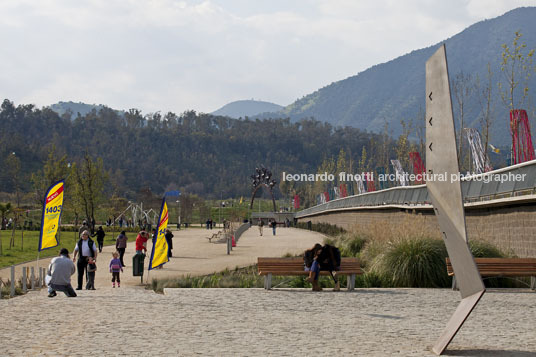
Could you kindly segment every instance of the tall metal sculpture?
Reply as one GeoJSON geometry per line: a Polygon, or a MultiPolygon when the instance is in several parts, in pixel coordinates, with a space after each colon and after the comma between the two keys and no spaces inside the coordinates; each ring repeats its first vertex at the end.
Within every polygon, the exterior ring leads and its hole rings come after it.
{"type": "Polygon", "coordinates": [[[458,307],[447,324],[445,329],[433,348],[433,353],[441,355],[463,324],[484,293],[485,288],[478,270],[468,246],[464,210],[462,198],[460,181],[451,179],[452,175],[459,175],[449,82],[445,45],[443,45],[426,61],[426,163],[428,178],[426,183],[444,240],[460,290],[462,300],[458,307]],[[445,175],[446,180],[437,179],[432,175],[445,175]]]}
{"type": "Polygon", "coordinates": [[[271,171],[263,167],[257,168],[255,174],[250,176],[252,180],[252,187],[253,185],[252,194],[250,208],[251,210],[253,207],[254,199],[258,189],[264,186],[268,188],[272,198],[273,206],[273,211],[276,212],[276,208],[275,199],[273,193],[273,188],[276,184],[276,180],[272,179],[272,175],[271,171]]]}
{"type": "Polygon", "coordinates": [[[409,184],[406,179],[407,175],[406,176],[406,172],[404,172],[400,162],[397,158],[396,160],[390,160],[395,170],[397,180],[399,180],[401,186],[408,186],[409,184]]]}
{"type": "Polygon", "coordinates": [[[492,169],[488,157],[482,145],[480,135],[476,128],[464,128],[464,131],[467,138],[470,146],[473,165],[475,173],[479,174],[493,170],[492,169]]]}

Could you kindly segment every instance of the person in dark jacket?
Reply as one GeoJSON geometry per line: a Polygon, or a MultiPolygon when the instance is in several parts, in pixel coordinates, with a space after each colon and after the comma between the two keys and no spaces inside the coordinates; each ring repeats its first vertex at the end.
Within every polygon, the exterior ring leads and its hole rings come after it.
{"type": "Polygon", "coordinates": [[[102,227],[103,226],[99,226],[94,236],[96,236],[98,245],[99,253],[102,252],[103,244],[105,235],[106,235],[102,227]]]}
{"type": "Polygon", "coordinates": [[[173,244],[172,240],[174,236],[169,229],[166,229],[165,237],[168,247],[168,257],[172,257],[172,254],[173,244]]]}

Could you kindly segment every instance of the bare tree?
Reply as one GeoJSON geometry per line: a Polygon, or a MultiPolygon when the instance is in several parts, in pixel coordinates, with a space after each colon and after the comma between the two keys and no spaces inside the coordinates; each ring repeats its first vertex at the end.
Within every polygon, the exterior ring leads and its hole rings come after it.
{"type": "Polygon", "coordinates": [[[455,77],[452,82],[452,90],[456,100],[458,116],[458,151],[457,155],[458,163],[461,169],[463,162],[463,138],[465,122],[465,108],[474,91],[475,87],[472,78],[471,74],[466,74],[461,70],[455,77]]]}
{"type": "Polygon", "coordinates": [[[531,75],[534,70],[533,64],[534,49],[530,50],[526,55],[525,53],[526,44],[520,41],[523,35],[517,30],[511,48],[506,44],[502,45],[503,50],[502,57],[501,70],[503,73],[503,82],[499,82],[499,86],[502,102],[509,110],[520,109],[528,95],[528,82],[531,75]],[[520,84],[522,86],[521,93],[516,90],[520,84]]]}
{"type": "Polygon", "coordinates": [[[481,108],[480,121],[481,128],[484,141],[484,147],[486,153],[489,147],[490,135],[490,129],[492,125],[494,117],[494,104],[492,100],[493,96],[493,73],[491,67],[491,65],[488,61],[487,66],[487,73],[486,78],[484,83],[481,83],[479,78],[477,76],[476,83],[479,103],[481,108]]]}

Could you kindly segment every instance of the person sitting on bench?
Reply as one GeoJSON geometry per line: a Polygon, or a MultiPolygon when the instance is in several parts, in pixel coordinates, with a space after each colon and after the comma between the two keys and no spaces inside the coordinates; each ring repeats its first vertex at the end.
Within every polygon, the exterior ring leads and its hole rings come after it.
{"type": "Polygon", "coordinates": [[[304,260],[305,270],[310,272],[307,281],[311,282],[313,291],[322,291],[322,288],[319,286],[318,281],[320,270],[329,271],[335,283],[334,291],[340,291],[340,283],[333,273],[340,269],[340,252],[337,248],[327,244],[323,247],[318,243],[311,249],[304,252],[304,260]]]}

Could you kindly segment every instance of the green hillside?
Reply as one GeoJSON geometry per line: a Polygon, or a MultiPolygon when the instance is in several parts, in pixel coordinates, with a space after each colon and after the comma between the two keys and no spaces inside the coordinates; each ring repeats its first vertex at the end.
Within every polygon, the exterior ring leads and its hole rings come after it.
{"type": "MultiPolygon", "coordinates": [[[[400,120],[416,119],[420,110],[424,110],[425,72],[425,63],[441,43],[432,46],[414,51],[386,63],[376,65],[352,77],[336,82],[318,90],[287,106],[279,115],[288,116],[293,120],[310,117],[336,125],[347,125],[380,133],[385,121],[389,122],[395,136],[401,132],[400,120]]],[[[478,75],[482,81],[486,78],[488,61],[491,65],[494,77],[495,124],[492,131],[492,142],[501,145],[508,144],[510,137],[508,126],[508,112],[501,102],[497,84],[501,75],[500,66],[502,49],[501,45],[505,43],[511,44],[516,30],[523,34],[522,41],[527,44],[527,49],[536,48],[536,7],[526,7],[513,10],[499,17],[474,24],[460,33],[442,42],[446,44],[451,79],[461,71],[471,74],[474,80],[478,75]]],[[[468,102],[466,115],[472,127],[478,127],[477,123],[481,107],[475,95],[468,102]]],[[[532,103],[536,103],[536,76],[532,76],[530,83],[532,103]]],[[[534,109],[532,105],[529,115],[534,123],[534,109]]]]}

